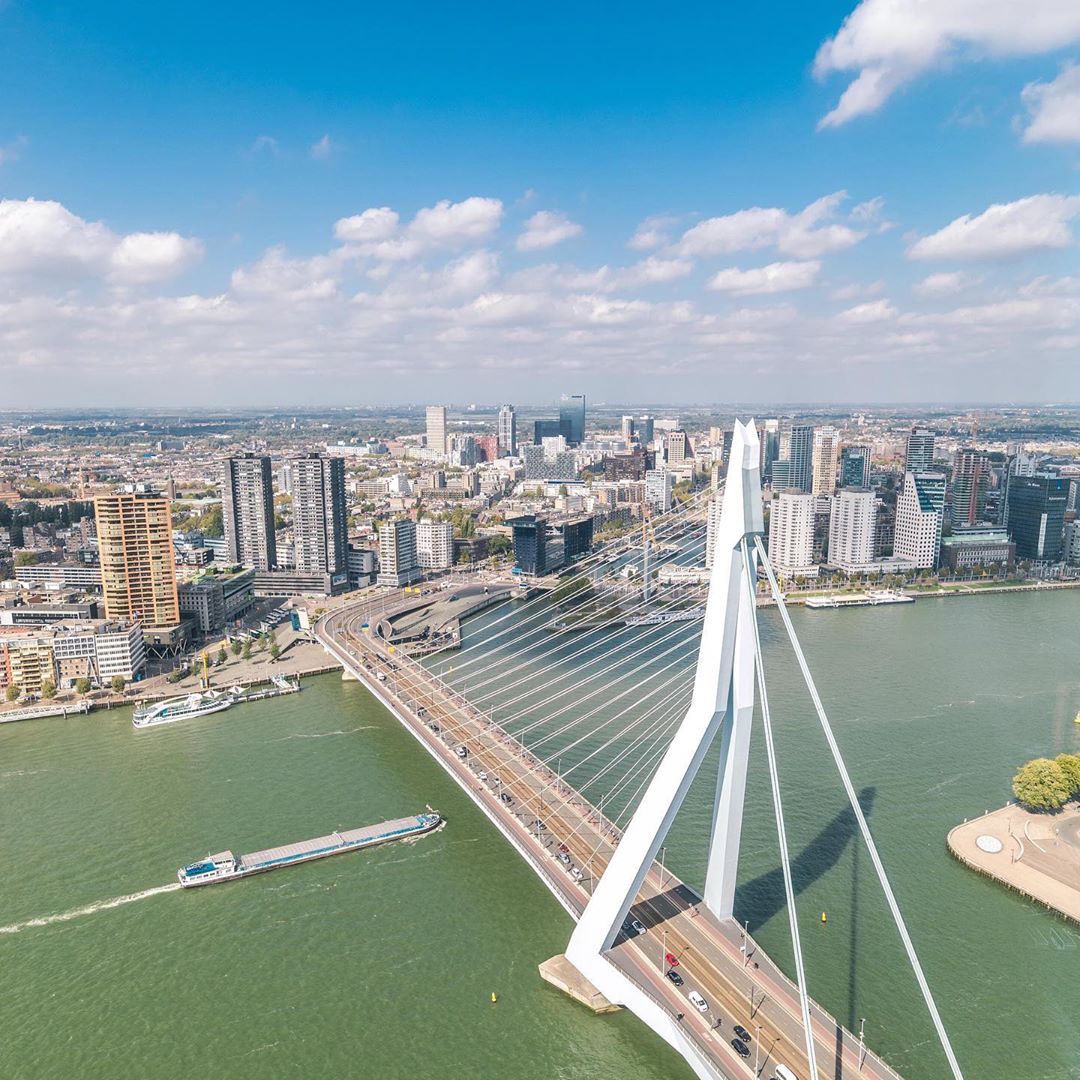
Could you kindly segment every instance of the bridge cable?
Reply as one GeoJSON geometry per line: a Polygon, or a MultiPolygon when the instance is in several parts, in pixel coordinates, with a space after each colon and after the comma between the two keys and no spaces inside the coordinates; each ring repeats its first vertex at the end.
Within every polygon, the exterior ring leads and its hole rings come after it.
{"type": "Polygon", "coordinates": [[[799,642],[773,569],[759,537],[755,537],[755,543],[769,582],[770,588],[780,613],[802,674],[867,848],[906,952],[955,1080],[963,1080],[963,1075],[905,923],[840,750],[799,642]]]}
{"type": "Polygon", "coordinates": [[[756,572],[752,563],[749,546],[745,535],[740,542],[744,564],[747,594],[746,600],[751,606],[755,656],[755,670],[759,693],[769,772],[793,950],[805,1038],[810,1080],[818,1080],[816,1053],[792,877],[769,704],[765,679],[759,627],[756,612],[756,572]]]}

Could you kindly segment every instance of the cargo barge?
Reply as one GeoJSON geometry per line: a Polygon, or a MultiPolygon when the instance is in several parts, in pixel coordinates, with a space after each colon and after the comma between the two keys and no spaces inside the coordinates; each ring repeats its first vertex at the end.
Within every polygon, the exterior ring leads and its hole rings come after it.
{"type": "Polygon", "coordinates": [[[421,835],[433,830],[443,823],[441,815],[434,811],[343,832],[336,831],[328,835],[297,843],[236,856],[230,851],[222,852],[179,869],[176,875],[182,887],[188,888],[234,880],[271,870],[421,835]]]}

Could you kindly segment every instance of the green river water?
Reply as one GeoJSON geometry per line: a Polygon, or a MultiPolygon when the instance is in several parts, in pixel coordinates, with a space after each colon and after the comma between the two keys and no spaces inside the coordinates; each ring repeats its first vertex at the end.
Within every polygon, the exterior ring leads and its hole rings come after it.
{"type": "MultiPolygon", "coordinates": [[[[306,682],[304,693],[137,734],[126,710],[0,726],[0,1078],[159,1078],[350,1077],[395,1080],[683,1080],[691,1075],[680,1060],[628,1013],[596,1018],[540,982],[535,965],[564,948],[571,924],[562,909],[459,789],[361,686],[326,676],[306,682]],[[423,838],[190,893],[168,888],[180,863],[225,847],[246,851],[421,811],[428,802],[450,819],[444,830],[423,838]]],[[[1030,756],[1080,749],[1080,592],[919,601],[912,606],[793,615],[968,1080],[1039,1080],[1080,1076],[1080,1021],[1074,999],[1080,967],[1080,932],[953,862],[943,844],[949,826],[1004,802],[1014,766],[1030,756]]],[[[763,624],[810,991],[851,1028],[866,1016],[867,1040],[908,1080],[945,1077],[946,1068],[865,854],[853,841],[843,793],[772,612],[763,624]]],[[[738,908],[766,949],[790,969],[787,932],[760,736],[754,739],[738,908]]],[[[702,775],[667,843],[667,862],[690,882],[701,881],[713,778],[702,775]]]]}

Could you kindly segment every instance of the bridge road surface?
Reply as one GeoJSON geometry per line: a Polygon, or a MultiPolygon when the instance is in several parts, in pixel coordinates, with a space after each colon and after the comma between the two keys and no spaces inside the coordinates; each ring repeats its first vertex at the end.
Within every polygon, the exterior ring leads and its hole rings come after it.
{"type": "MultiPolygon", "coordinates": [[[[435,675],[361,627],[402,606],[404,595],[398,590],[341,608],[323,617],[315,627],[319,640],[390,709],[486,812],[570,911],[580,915],[620,836],[617,827],[513,737],[435,675]],[[578,883],[558,857],[560,844],[584,877],[578,883]]],[[[654,861],[629,914],[647,928],[645,935],[620,935],[606,956],[674,1018],[678,1018],[701,1052],[730,1080],[759,1076],[770,1079],[775,1065],[783,1062],[802,1080],[809,1077],[798,994],[795,986],[732,919],[718,920],[685,883],[654,861]],[[737,1023],[751,1033],[749,1058],[741,1059],[730,1044],[737,1023]],[[675,954],[684,985],[678,988],[666,976],[665,952],[675,954]],[[710,1005],[703,1015],[686,998],[694,988],[710,1005]]],[[[860,1052],[859,1040],[813,1002],[812,1019],[820,1080],[900,1080],[897,1073],[868,1050],[860,1052]]]]}

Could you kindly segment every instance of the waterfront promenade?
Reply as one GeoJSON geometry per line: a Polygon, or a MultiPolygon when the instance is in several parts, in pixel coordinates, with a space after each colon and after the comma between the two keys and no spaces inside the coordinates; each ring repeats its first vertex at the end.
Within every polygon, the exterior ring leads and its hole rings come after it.
{"type": "Polygon", "coordinates": [[[967,866],[1080,925],[1080,805],[1071,802],[1059,814],[1035,813],[1017,804],[1011,804],[957,826],[948,833],[947,844],[951,853],[967,866]]]}
{"type": "MultiPolygon", "coordinates": [[[[457,782],[528,863],[573,918],[579,917],[620,838],[616,826],[505,730],[415,661],[389,649],[370,628],[409,601],[398,591],[337,609],[317,623],[317,637],[352,677],[359,678],[457,782]],[[558,859],[561,847],[570,858],[570,866],[558,859]]],[[[621,936],[607,955],[684,1030],[712,1074],[734,1080],[756,1076],[771,1077],[777,1063],[787,1064],[800,1078],[808,1075],[797,989],[734,920],[717,920],[692,889],[660,864],[654,862],[629,913],[647,928],[645,935],[621,936]],[[742,1060],[730,1046],[736,1023],[752,1033],[750,1057],[742,1060]],[[667,952],[676,955],[685,985],[679,989],[665,977],[667,952]],[[708,1002],[707,1012],[696,1011],[684,995],[696,988],[708,1002]]],[[[898,1075],[816,1004],[811,1011],[820,1075],[834,1080],[898,1080],[898,1075]]]]}

